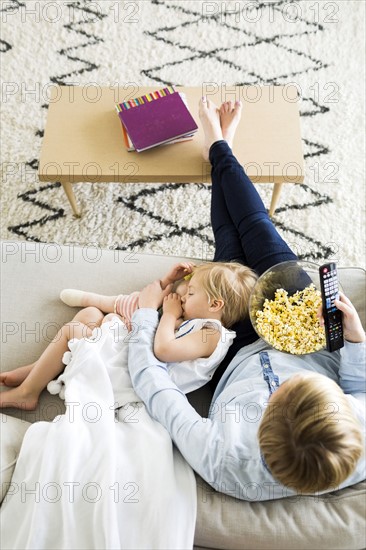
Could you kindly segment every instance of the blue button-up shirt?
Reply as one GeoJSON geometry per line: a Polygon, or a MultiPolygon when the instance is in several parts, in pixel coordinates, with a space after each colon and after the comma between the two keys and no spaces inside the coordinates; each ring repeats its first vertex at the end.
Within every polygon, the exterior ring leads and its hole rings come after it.
{"type": "MultiPolygon", "coordinates": [[[[346,394],[361,424],[365,427],[366,394],[365,345],[348,343],[339,351],[331,353],[324,351],[304,356],[296,356],[282,353],[271,348],[261,339],[239,351],[226,370],[217,387],[212,400],[208,418],[202,418],[190,404],[184,394],[172,381],[167,371],[166,364],[156,359],[153,353],[153,341],[158,322],[158,314],[155,310],[145,308],[134,313],[133,324],[139,328],[129,345],[129,368],[134,388],[145,404],[150,414],[164,426],[191,467],[207,482],[217,490],[243,500],[267,500],[297,495],[296,491],[282,485],[272,477],[261,456],[257,435],[259,425],[270,396],[268,384],[263,375],[259,352],[267,351],[273,373],[279,377],[279,384],[298,372],[312,371],[325,375],[338,383],[346,394]]],[[[358,462],[356,470],[338,487],[331,487],[329,491],[352,485],[366,478],[365,455],[358,462]]]]}

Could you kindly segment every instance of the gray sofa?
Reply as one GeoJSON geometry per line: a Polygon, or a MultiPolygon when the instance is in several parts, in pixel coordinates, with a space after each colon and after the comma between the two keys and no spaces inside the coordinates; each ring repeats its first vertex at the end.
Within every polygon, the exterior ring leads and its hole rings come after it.
{"type": "MultiPolygon", "coordinates": [[[[1,262],[1,308],[2,330],[1,368],[6,371],[31,362],[37,358],[62,324],[70,320],[75,311],[58,300],[61,289],[72,287],[113,294],[132,291],[161,276],[171,264],[183,258],[119,252],[88,247],[82,248],[24,242],[3,242],[1,262]]],[[[350,549],[360,550],[366,548],[366,482],[319,497],[306,496],[266,502],[245,502],[216,492],[197,476],[198,511],[195,541],[195,549],[277,549],[286,550],[317,549],[350,549]]],[[[32,422],[40,420],[50,421],[64,410],[63,401],[44,391],[36,411],[27,413],[8,409],[1,416],[1,486],[4,493],[11,478],[24,434],[32,422]]],[[[357,268],[340,269],[340,278],[345,292],[353,301],[365,322],[365,271],[357,268]]],[[[201,414],[207,412],[211,397],[210,390],[206,387],[189,395],[189,399],[201,414]]]]}

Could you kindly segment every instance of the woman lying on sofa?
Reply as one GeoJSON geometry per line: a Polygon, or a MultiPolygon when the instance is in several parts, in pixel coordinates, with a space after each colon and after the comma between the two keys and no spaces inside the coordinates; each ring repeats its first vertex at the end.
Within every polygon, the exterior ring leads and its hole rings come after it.
{"type": "MultiPolygon", "coordinates": [[[[129,349],[129,368],[135,390],[146,405],[150,414],[168,430],[174,442],[193,469],[218,491],[246,500],[266,500],[303,493],[327,492],[354,484],[365,478],[365,460],[362,428],[365,424],[365,335],[358,314],[349,300],[342,294],[336,305],[343,315],[344,348],[334,353],[323,351],[303,356],[292,356],[272,349],[257,337],[249,321],[240,322],[233,326],[237,335],[228,355],[212,400],[209,418],[202,418],[190,405],[185,396],[169,378],[165,365],[157,360],[152,353],[152,344],[158,320],[157,311],[162,299],[158,286],[148,285],[140,296],[140,309],[133,316],[133,322],[140,326],[137,343],[131,343],[129,349]]],[[[212,196],[211,215],[216,247],[215,261],[239,261],[261,274],[273,265],[297,258],[276,231],[255,188],[234,156],[231,149],[236,127],[241,115],[241,104],[224,103],[219,110],[204,97],[200,104],[200,116],[205,132],[205,155],[212,163],[212,196]]]]}

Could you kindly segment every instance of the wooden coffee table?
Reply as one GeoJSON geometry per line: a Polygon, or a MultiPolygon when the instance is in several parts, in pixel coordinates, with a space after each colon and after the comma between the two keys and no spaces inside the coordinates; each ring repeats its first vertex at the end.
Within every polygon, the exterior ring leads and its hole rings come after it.
{"type": "Polygon", "coordinates": [[[73,189],[73,183],[116,182],[122,183],[135,182],[200,182],[204,183],[211,182],[210,163],[202,159],[203,134],[198,114],[199,99],[205,95],[219,106],[224,101],[239,99],[243,100],[243,114],[236,133],[233,151],[254,183],[273,183],[273,191],[269,213],[273,216],[284,182],[300,183],[304,181],[304,167],[300,128],[299,103],[295,87],[284,86],[235,86],[229,87],[208,83],[198,87],[184,87],[176,89],[185,92],[192,115],[200,128],[192,141],[154,148],[140,153],[126,151],[123,143],[121,125],[114,104],[165,87],[157,85],[142,88],[130,83],[122,87],[101,87],[94,85],[75,87],[64,86],[53,88],[49,108],[39,165],[39,179],[43,182],[61,182],[76,217],[80,215],[73,189]]]}

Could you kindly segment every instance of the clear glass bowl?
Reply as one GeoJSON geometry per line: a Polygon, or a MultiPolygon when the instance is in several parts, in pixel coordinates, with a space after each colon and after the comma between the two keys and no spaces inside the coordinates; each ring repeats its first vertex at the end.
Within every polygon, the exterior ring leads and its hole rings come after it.
{"type": "Polygon", "coordinates": [[[318,351],[325,348],[324,329],[319,326],[317,314],[321,301],[319,271],[319,267],[316,263],[298,260],[283,262],[272,267],[260,276],[251,294],[249,305],[250,320],[259,337],[266,341],[269,345],[286,353],[301,355],[318,351]],[[296,292],[304,290],[311,285],[315,286],[314,291],[318,291],[317,295],[318,307],[313,308],[311,300],[300,300],[295,302],[296,292]],[[288,297],[281,300],[281,305],[275,298],[275,293],[280,289],[287,291],[288,297]],[[266,300],[271,301],[275,300],[273,307],[264,304],[266,300]],[[266,311],[260,319],[256,312],[263,311],[264,306],[266,311]]]}

